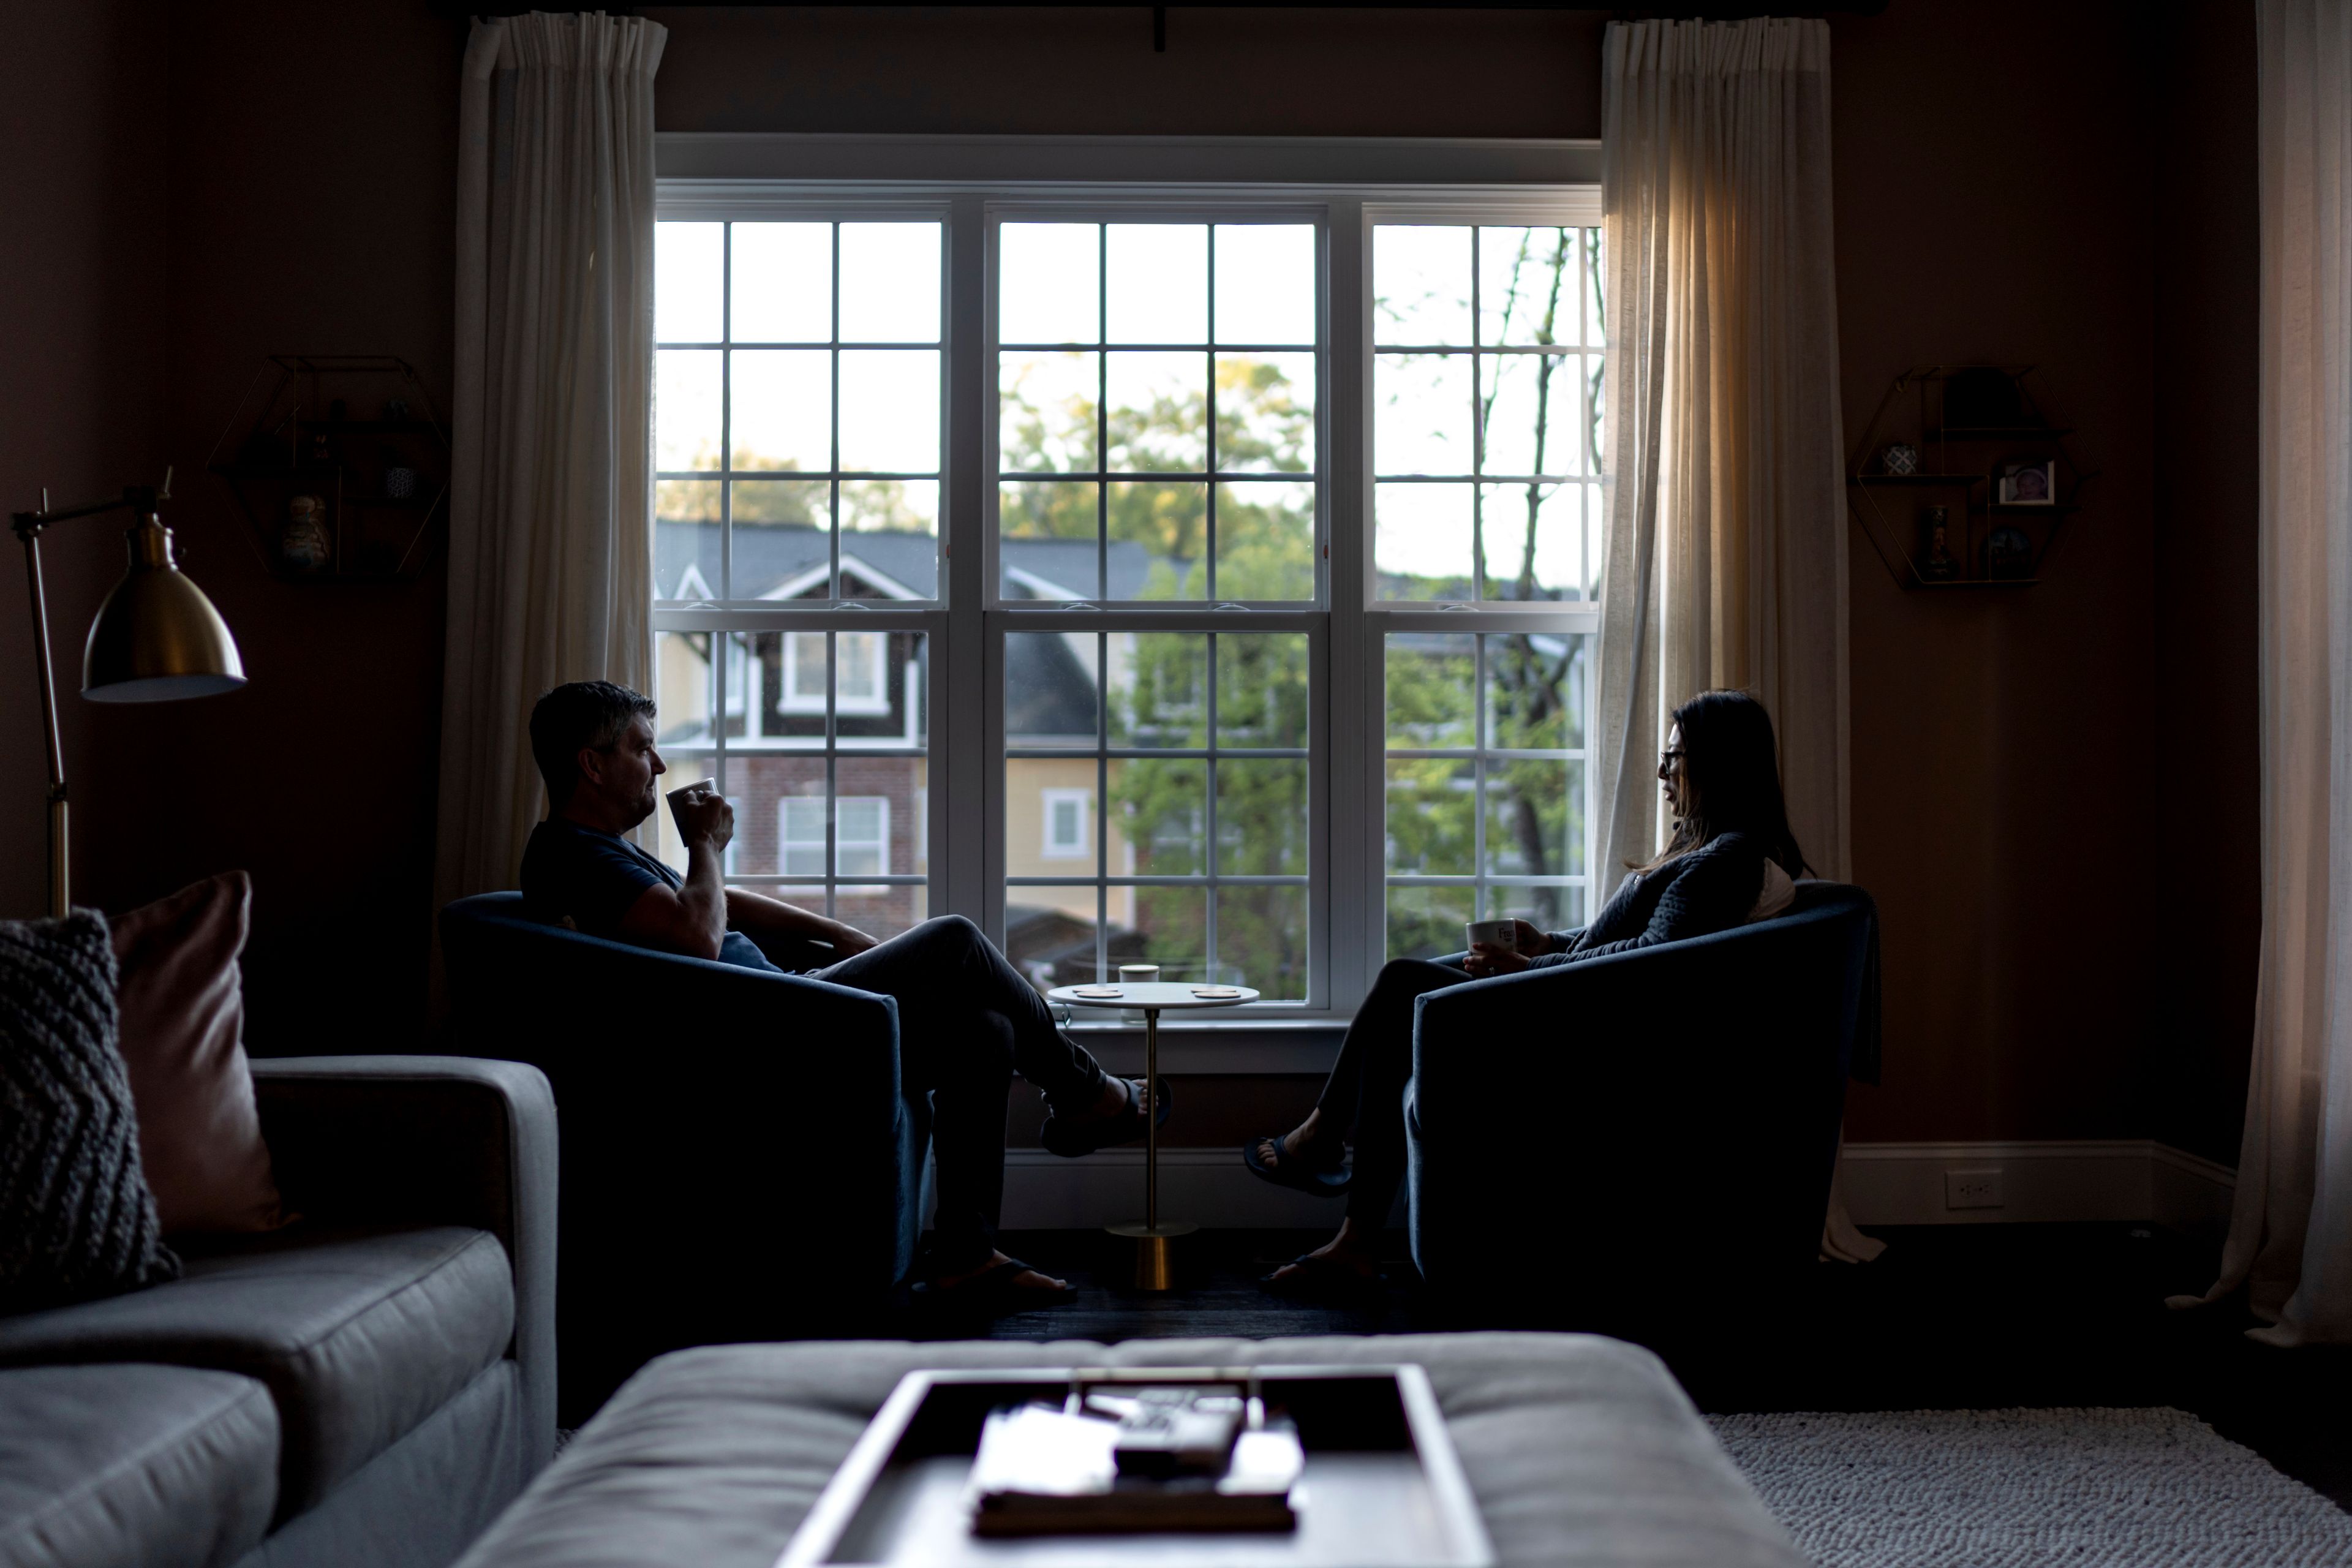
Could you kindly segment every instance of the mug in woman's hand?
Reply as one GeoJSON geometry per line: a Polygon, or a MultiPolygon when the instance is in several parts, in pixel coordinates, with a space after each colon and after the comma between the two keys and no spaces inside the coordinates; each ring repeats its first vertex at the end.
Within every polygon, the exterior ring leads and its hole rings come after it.
{"type": "Polygon", "coordinates": [[[1517,948],[1517,921],[1510,919],[1465,922],[1465,931],[1468,942],[1473,948],[1482,945],[1505,952],[1515,952],[1517,948]]]}

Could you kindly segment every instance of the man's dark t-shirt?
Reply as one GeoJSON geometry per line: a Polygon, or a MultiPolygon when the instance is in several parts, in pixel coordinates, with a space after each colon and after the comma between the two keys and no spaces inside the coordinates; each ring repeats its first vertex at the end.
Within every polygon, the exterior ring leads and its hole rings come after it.
{"type": "MultiPolygon", "coordinates": [[[[550,818],[534,826],[523,857],[520,881],[527,910],[532,918],[552,923],[568,917],[576,929],[586,934],[621,942],[620,921],[646,889],[658,885],[677,890],[684,879],[665,862],[621,837],[562,818],[550,818]]],[[[746,935],[730,930],[723,939],[719,961],[752,969],[778,971],[746,935]]]]}

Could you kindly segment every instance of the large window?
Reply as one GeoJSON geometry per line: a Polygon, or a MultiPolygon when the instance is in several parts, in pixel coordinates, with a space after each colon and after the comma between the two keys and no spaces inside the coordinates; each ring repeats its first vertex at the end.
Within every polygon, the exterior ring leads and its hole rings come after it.
{"type": "Polygon", "coordinates": [[[1375,599],[1394,605],[1427,601],[1486,607],[1493,633],[1399,629],[1383,637],[1386,924],[1389,956],[1428,956],[1459,950],[1463,921],[1517,915],[1549,931],[1582,922],[1587,867],[1585,713],[1599,500],[1603,318],[1598,228],[1400,223],[1374,226],[1372,304],[1375,599]]]}
{"type": "MultiPolygon", "coordinates": [[[[681,780],[711,775],[737,809],[726,874],[888,936],[929,913],[928,792],[929,648],[937,631],[944,420],[944,224],[898,218],[869,221],[662,222],[657,228],[655,555],[658,730],[667,760],[681,780]],[[868,625],[837,630],[846,607],[868,625]]],[[[662,853],[683,863],[666,812],[659,815],[662,853]]]]}
{"type": "Polygon", "coordinates": [[[886,934],[947,909],[975,918],[1040,986],[1096,978],[1121,962],[1155,961],[1168,977],[1254,985],[1263,1012],[1345,1016],[1385,956],[1458,951],[1463,920],[1517,913],[1553,928],[1583,919],[1589,843],[1587,723],[1597,552],[1603,309],[1591,192],[1370,198],[1147,189],[1066,199],[1028,191],[849,192],[709,184],[665,197],[657,255],[656,616],[661,741],[677,780],[713,775],[738,808],[728,875],[886,934]]]}

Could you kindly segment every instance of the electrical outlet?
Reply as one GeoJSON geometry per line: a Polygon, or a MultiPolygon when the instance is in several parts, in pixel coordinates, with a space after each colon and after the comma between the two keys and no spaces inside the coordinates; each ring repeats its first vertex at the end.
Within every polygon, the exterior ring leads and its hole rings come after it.
{"type": "Polygon", "coordinates": [[[1969,1170],[1948,1170],[1945,1173],[1947,1209],[1997,1208],[2004,1205],[2001,1168],[1995,1167],[1969,1170]]]}

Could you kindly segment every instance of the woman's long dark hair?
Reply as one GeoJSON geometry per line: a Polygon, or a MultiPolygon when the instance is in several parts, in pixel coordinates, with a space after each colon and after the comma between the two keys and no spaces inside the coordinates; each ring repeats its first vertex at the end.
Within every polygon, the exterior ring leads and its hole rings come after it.
{"type": "Polygon", "coordinates": [[[1730,831],[1745,832],[1759,838],[1767,855],[1795,879],[1808,868],[1789,825],[1777,763],[1777,750],[1772,722],[1763,704],[1744,691],[1721,689],[1701,692],[1673,710],[1683,750],[1683,815],[1675,819],[1674,836],[1664,853],[1645,866],[1628,866],[1647,873],[1730,831]]]}

